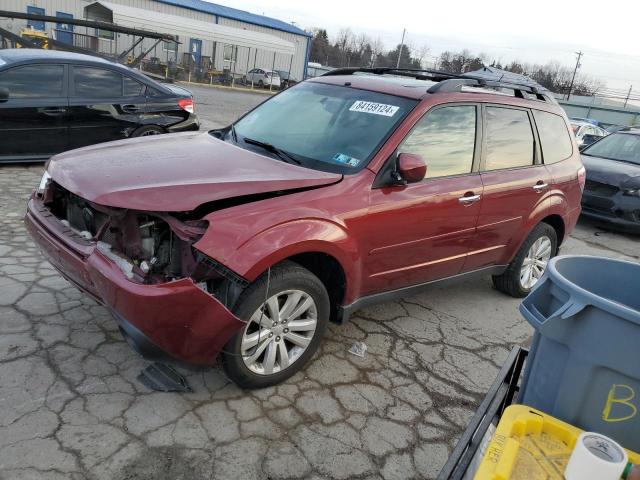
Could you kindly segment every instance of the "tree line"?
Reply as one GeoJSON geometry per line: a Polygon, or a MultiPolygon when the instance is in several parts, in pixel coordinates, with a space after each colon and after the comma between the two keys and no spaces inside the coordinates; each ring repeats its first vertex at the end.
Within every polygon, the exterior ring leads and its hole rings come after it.
{"type": "MultiPolygon", "coordinates": [[[[498,60],[490,60],[486,54],[475,54],[466,49],[459,52],[446,51],[435,57],[429,56],[429,48],[425,45],[417,47],[411,43],[403,45],[398,44],[394,49],[386,50],[380,38],[374,39],[363,33],[355,34],[347,28],[339,31],[335,38],[331,39],[325,29],[314,29],[310,53],[310,61],[337,68],[344,67],[396,67],[399,59],[400,68],[429,68],[457,74],[470,72],[488,66],[528,76],[546,88],[557,93],[563,93],[568,90],[573,74],[573,67],[563,65],[553,60],[545,64],[531,64],[516,60],[503,64],[498,60]]],[[[592,95],[605,86],[602,81],[587,75],[578,73],[574,81],[573,92],[578,95],[592,95]]]]}
{"type": "Polygon", "coordinates": [[[344,67],[396,67],[398,63],[398,57],[400,53],[400,68],[421,68],[422,59],[414,53],[412,48],[407,45],[402,46],[398,44],[395,49],[385,50],[382,42],[379,38],[373,39],[363,33],[355,35],[349,28],[340,30],[335,38],[331,41],[325,29],[315,29],[310,52],[310,61],[337,68],[344,67]]]}

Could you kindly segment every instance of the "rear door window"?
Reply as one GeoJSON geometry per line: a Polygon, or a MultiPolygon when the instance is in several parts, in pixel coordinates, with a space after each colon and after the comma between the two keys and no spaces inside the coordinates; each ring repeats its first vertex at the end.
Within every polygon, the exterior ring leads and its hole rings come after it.
{"type": "Polygon", "coordinates": [[[123,93],[123,76],[119,73],[106,69],[91,67],[74,66],[73,71],[73,76],[74,96],[88,98],[106,98],[121,97],[123,93]]]}
{"type": "Polygon", "coordinates": [[[398,153],[411,153],[420,155],[427,164],[427,170],[426,179],[471,173],[475,149],[476,129],[476,107],[472,105],[440,107],[427,113],[415,126],[398,149],[398,153]]]}
{"type": "Polygon", "coordinates": [[[16,67],[0,73],[0,87],[9,90],[9,98],[54,98],[63,96],[64,65],[46,65],[31,65],[16,67]]]}
{"type": "Polygon", "coordinates": [[[552,164],[563,160],[571,156],[573,149],[570,136],[564,120],[561,116],[543,111],[533,110],[533,114],[539,134],[541,145],[544,164],[552,164]]]}
{"type": "Polygon", "coordinates": [[[484,170],[495,170],[528,166],[533,165],[535,143],[530,120],[527,111],[518,109],[488,106],[485,110],[485,149],[484,170]]]}
{"type": "Polygon", "coordinates": [[[144,85],[141,83],[127,76],[123,76],[123,95],[126,97],[135,97],[144,95],[144,85]]]}

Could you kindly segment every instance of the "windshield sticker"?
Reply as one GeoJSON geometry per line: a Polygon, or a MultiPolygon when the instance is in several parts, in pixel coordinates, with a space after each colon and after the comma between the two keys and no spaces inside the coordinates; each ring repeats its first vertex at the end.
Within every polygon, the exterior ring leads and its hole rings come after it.
{"type": "Polygon", "coordinates": [[[360,160],[356,159],[345,154],[340,153],[336,153],[332,158],[333,161],[353,167],[356,167],[360,162],[360,160]]]}
{"type": "Polygon", "coordinates": [[[350,111],[357,112],[361,112],[392,117],[399,109],[399,107],[391,105],[372,102],[367,101],[357,100],[349,109],[350,111]]]}

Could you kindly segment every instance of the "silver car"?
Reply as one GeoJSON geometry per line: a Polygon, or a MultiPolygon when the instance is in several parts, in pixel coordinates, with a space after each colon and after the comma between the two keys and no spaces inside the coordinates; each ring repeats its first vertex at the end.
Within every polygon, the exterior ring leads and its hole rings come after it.
{"type": "Polygon", "coordinates": [[[266,87],[271,86],[276,88],[280,88],[281,84],[281,80],[279,74],[275,71],[258,68],[256,68],[249,71],[244,77],[244,83],[260,87],[266,87]]]}
{"type": "Polygon", "coordinates": [[[606,136],[609,132],[591,123],[571,119],[570,121],[574,134],[575,134],[577,143],[579,147],[586,147],[600,138],[606,136]]]}

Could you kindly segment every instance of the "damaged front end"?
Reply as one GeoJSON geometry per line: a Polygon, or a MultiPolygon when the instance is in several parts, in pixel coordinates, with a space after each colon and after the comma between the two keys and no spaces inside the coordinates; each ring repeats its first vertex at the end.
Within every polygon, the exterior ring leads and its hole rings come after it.
{"type": "Polygon", "coordinates": [[[39,188],[29,203],[25,219],[26,227],[49,261],[70,281],[111,310],[125,338],[139,353],[150,359],[176,360],[181,363],[211,365],[224,344],[245,324],[230,311],[230,302],[246,284],[245,280],[195,249],[192,245],[205,234],[208,222],[192,218],[186,213],[147,212],[108,207],[87,201],[50,180],[45,188],[39,188]]]}
{"type": "Polygon", "coordinates": [[[159,284],[182,278],[190,278],[199,283],[209,280],[213,281],[220,276],[212,266],[204,262],[206,257],[192,248],[193,244],[204,235],[207,227],[207,220],[191,220],[188,214],[153,212],[143,212],[102,206],[87,201],[65,189],[56,183],[52,183],[43,197],[44,202],[51,212],[64,225],[86,240],[96,242],[96,249],[116,264],[129,280],[144,284],[159,284]]]}

